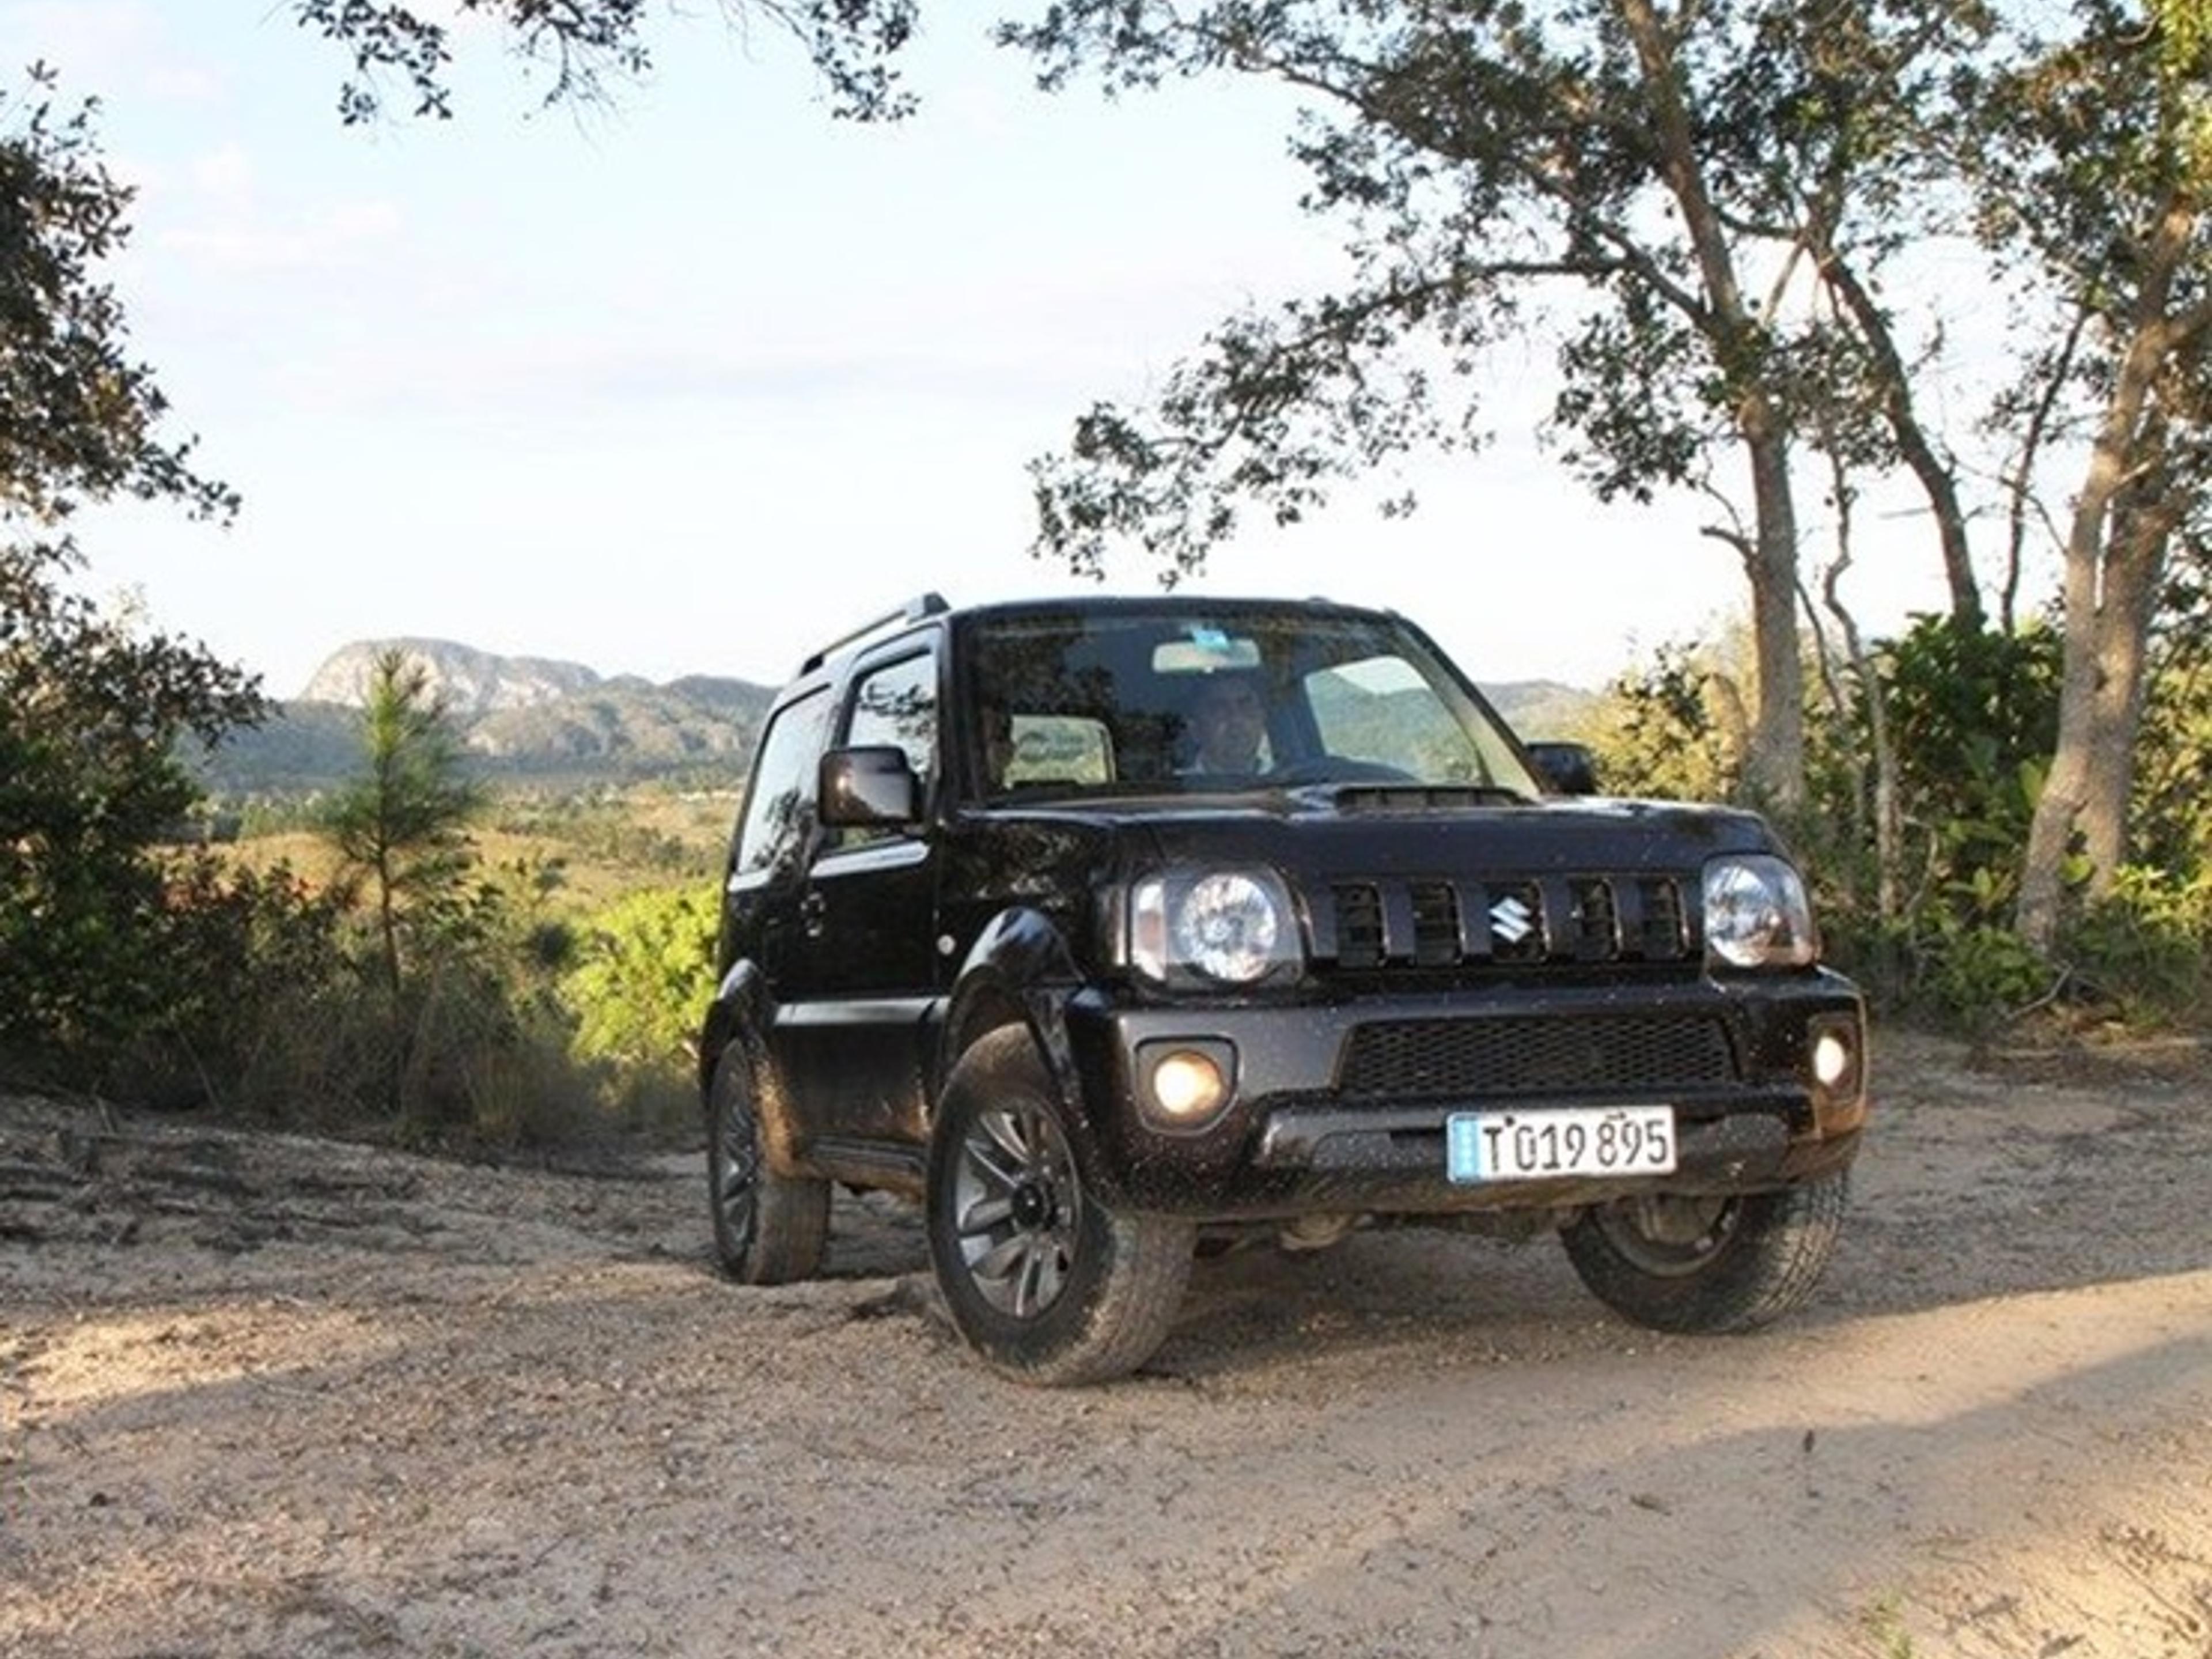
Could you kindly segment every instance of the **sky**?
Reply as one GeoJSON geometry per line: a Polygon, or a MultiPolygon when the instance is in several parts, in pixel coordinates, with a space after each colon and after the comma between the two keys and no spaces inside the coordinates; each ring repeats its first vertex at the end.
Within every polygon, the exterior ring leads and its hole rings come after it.
{"type": "MultiPolygon", "coordinates": [[[[0,0],[0,63],[54,66],[65,99],[96,94],[108,164],[137,187],[132,241],[106,271],[203,470],[238,489],[245,508],[227,527],[138,505],[94,509],[77,524],[89,588],[259,674],[268,696],[293,697],[327,654],[355,640],[422,635],[663,681],[702,673],[778,684],[815,645],[926,590],[958,603],[1099,589],[1033,556],[1028,459],[1064,444],[1073,418],[1097,399],[1137,403],[1227,313],[1324,288],[1340,267],[1340,230],[1299,210],[1302,173],[1285,152],[1296,106],[1272,89],[1215,82],[1110,100],[1091,88],[1041,94],[1023,59],[988,44],[986,9],[936,8],[908,68],[921,112],[889,128],[834,122],[798,50],[769,29],[733,33],[707,3],[655,13],[653,72],[587,114],[540,107],[542,84],[486,30],[462,33],[453,120],[343,127],[335,108],[348,64],[274,0],[0,0]]],[[[1192,592],[1324,596],[1406,611],[1484,684],[1545,678],[1595,688],[1656,645],[1717,629],[1742,611],[1742,574],[1691,503],[1600,507],[1537,441],[1542,350],[1498,361],[1496,437],[1481,453],[1417,458],[1389,483],[1343,488],[1330,510],[1287,531],[1258,526],[1213,556],[1192,592]],[[1375,503],[1408,486],[1423,503],[1409,519],[1384,520],[1375,503]]],[[[1918,537],[1863,560],[1848,590],[1874,625],[1942,604],[1933,556],[1918,537]]],[[[1110,562],[1103,592],[1154,591],[1159,567],[1133,550],[1110,562]]]]}

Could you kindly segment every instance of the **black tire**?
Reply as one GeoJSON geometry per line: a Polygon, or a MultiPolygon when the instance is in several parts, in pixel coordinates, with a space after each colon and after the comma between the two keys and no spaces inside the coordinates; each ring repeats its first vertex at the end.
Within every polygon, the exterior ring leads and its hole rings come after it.
{"type": "Polygon", "coordinates": [[[781,1176],[771,1168],[765,1156],[749,1057],[736,1043],[724,1050],[717,1064],[709,1094],[708,1159],[710,1206],[716,1254],[728,1276],[750,1285],[771,1285],[810,1278],[820,1270],[827,1242],[830,1192],[826,1181],[781,1176]]]}
{"type": "Polygon", "coordinates": [[[1568,1255],[1584,1285],[1608,1307],[1637,1324],[1671,1333],[1730,1333],[1755,1329],[1792,1312],[1808,1297],[1833,1253],[1848,1201],[1847,1171],[1782,1190],[1723,1198],[1674,1196],[1629,1199],[1586,1211],[1561,1235],[1568,1255]]]}
{"type": "Polygon", "coordinates": [[[981,1038],[957,1062],[939,1103],[929,1150],[926,1231],[937,1283],[957,1328],[983,1361],[1003,1376],[1050,1387],[1093,1383],[1127,1374],[1153,1354],[1173,1325],[1189,1274],[1196,1239],[1194,1226],[1171,1218],[1111,1212],[1085,1188],[1048,1076],[1025,1030],[1008,1026],[981,1038]]]}

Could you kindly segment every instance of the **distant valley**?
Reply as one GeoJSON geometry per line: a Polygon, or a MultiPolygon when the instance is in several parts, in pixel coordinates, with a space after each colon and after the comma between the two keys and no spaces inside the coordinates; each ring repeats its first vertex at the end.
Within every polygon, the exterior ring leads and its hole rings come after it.
{"type": "MultiPolygon", "coordinates": [[[[490,785],[563,792],[653,781],[692,787],[738,788],[774,689],[738,679],[699,675],[657,684],[635,676],[606,677],[581,664],[550,659],[499,655],[453,641],[406,638],[353,642],[335,652],[317,669],[299,700],[275,704],[262,726],[234,733],[199,765],[212,793],[231,797],[302,794],[329,787],[358,770],[361,761],[360,711],[376,655],[397,647],[423,665],[459,738],[471,773],[490,785]]],[[[1486,685],[1484,691],[1516,729],[1530,738],[1559,734],[1595,699],[1587,691],[1547,680],[1486,685]]]]}

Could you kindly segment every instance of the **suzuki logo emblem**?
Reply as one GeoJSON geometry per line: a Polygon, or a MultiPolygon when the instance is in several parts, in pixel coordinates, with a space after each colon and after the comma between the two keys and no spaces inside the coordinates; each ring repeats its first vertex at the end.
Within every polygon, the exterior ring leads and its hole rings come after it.
{"type": "Polygon", "coordinates": [[[1534,930],[1535,915],[1518,897],[1509,896],[1492,906],[1488,913],[1493,933],[1510,945],[1517,945],[1528,938],[1534,930]]]}

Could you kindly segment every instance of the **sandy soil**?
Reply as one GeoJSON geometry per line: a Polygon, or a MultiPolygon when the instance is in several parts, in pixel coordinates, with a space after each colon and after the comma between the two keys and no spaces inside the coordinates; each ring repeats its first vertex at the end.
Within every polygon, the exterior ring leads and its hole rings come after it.
{"type": "Polygon", "coordinates": [[[735,1288],[712,1273],[697,1160],[589,1176],[506,1171],[13,1101],[0,1115],[0,1651],[14,1656],[663,1655],[1873,1656],[2191,1657],[2212,1655],[2212,1068],[2192,1049],[1974,1066],[1955,1048],[1893,1035],[1877,1050],[1881,1105],[1842,1252],[1811,1309],[1768,1334],[1721,1340],[1656,1338],[1614,1321],[1582,1291],[1558,1249],[1418,1231],[1365,1232],[1315,1256],[1253,1249],[1200,1264],[1183,1321],[1152,1365],[1117,1387],[1049,1394],[1001,1384],[970,1363],[935,1313],[915,1221],[896,1206],[839,1196],[832,1279],[769,1291],[735,1288]]]}

